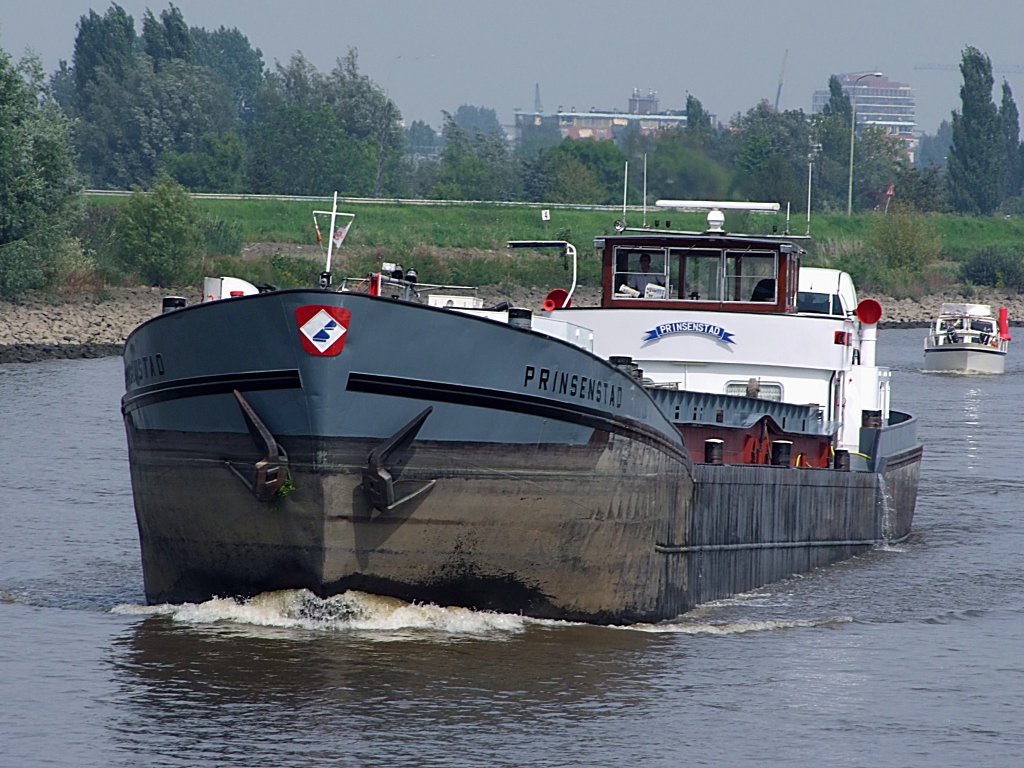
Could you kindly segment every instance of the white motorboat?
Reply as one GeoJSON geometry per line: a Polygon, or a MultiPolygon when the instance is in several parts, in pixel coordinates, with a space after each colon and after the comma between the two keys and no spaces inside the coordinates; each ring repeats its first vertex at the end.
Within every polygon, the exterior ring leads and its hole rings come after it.
{"type": "Polygon", "coordinates": [[[1008,327],[1008,313],[1006,308],[1000,308],[997,316],[993,314],[990,305],[946,302],[941,305],[939,317],[932,323],[924,343],[925,371],[993,374],[1002,374],[1005,369],[1005,362],[1011,338],[1008,327]]]}

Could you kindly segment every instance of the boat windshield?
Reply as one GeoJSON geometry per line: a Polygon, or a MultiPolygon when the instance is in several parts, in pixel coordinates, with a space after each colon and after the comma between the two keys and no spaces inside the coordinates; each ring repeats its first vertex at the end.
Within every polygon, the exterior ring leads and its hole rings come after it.
{"type": "Polygon", "coordinates": [[[972,331],[986,333],[991,333],[995,331],[995,321],[987,318],[973,318],[964,316],[962,317],[944,317],[939,319],[936,326],[941,330],[957,330],[972,331]]]}
{"type": "Polygon", "coordinates": [[[797,308],[798,312],[841,316],[844,314],[838,294],[833,294],[808,291],[799,291],[798,296],[797,308]]]}

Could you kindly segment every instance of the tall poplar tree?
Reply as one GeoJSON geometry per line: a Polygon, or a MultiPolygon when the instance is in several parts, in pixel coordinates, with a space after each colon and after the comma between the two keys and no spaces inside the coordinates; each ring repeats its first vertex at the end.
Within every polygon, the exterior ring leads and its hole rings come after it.
{"type": "Polygon", "coordinates": [[[999,122],[1004,144],[1005,160],[1003,198],[1014,197],[1020,194],[1022,183],[1022,148],[1020,138],[1019,113],[1013,98],[1010,86],[1004,79],[1002,86],[1002,98],[999,110],[999,122]]]}
{"type": "Polygon", "coordinates": [[[690,138],[695,146],[706,147],[710,142],[713,135],[712,117],[704,108],[700,100],[691,94],[687,94],[686,111],[687,120],[685,130],[686,135],[690,138]]]}
{"type": "Polygon", "coordinates": [[[81,101],[87,97],[87,90],[99,77],[100,69],[116,80],[123,80],[135,67],[134,56],[136,37],[133,18],[122,8],[115,3],[101,16],[92,10],[80,18],[74,47],[73,72],[77,105],[81,107],[81,101]]]}
{"type": "Polygon", "coordinates": [[[817,152],[814,158],[814,198],[812,205],[820,210],[842,210],[845,206],[847,195],[852,104],[837,75],[831,75],[828,84],[830,96],[821,113],[812,117],[814,140],[817,152]]]}
{"type": "Polygon", "coordinates": [[[144,51],[152,59],[154,71],[159,71],[167,61],[179,60],[191,63],[194,57],[195,46],[188,27],[180,10],[172,5],[169,9],[162,11],[158,20],[148,8],[143,19],[143,31],[141,42],[144,51]]]}
{"type": "Polygon", "coordinates": [[[952,143],[948,163],[948,175],[950,187],[950,199],[954,210],[962,213],[988,215],[994,212],[1001,202],[1005,181],[1005,144],[997,109],[992,99],[993,80],[991,63],[988,57],[970,45],[964,50],[960,68],[964,81],[960,91],[962,105],[961,112],[952,112],[952,143]]]}

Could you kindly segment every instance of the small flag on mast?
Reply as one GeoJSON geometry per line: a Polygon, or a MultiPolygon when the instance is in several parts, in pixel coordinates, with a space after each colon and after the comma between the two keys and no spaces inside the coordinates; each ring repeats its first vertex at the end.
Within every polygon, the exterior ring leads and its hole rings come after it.
{"type": "Polygon", "coordinates": [[[349,224],[336,229],[333,235],[333,243],[334,247],[340,247],[347,234],[349,224]]]}

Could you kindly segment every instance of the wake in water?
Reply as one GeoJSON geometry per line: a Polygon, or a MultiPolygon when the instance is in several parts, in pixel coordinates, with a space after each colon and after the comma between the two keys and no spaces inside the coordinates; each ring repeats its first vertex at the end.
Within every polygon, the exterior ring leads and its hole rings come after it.
{"type": "Polygon", "coordinates": [[[518,615],[495,613],[459,608],[445,608],[429,604],[414,604],[391,598],[353,591],[322,599],[307,590],[283,590],[263,594],[244,600],[217,598],[198,604],[144,606],[119,604],[112,612],[124,615],[165,615],[176,621],[199,625],[218,624],[318,631],[355,631],[374,634],[381,640],[407,639],[410,634],[435,634],[446,637],[457,635],[489,636],[514,634],[524,631],[529,619],[518,615]]]}
{"type": "MultiPolygon", "coordinates": [[[[408,603],[394,598],[353,591],[323,599],[307,590],[282,590],[263,594],[247,599],[217,598],[197,604],[142,606],[128,603],[117,606],[111,612],[123,615],[166,616],[174,621],[194,625],[218,625],[223,628],[259,628],[324,632],[358,632],[381,641],[393,641],[434,636],[445,639],[462,636],[502,639],[524,632],[529,625],[552,626],[591,626],[570,622],[536,619],[524,616],[426,604],[408,603]]],[[[700,606],[673,620],[659,623],[614,626],[610,629],[660,634],[732,635],[790,629],[832,626],[852,622],[852,617],[831,617],[808,619],[782,618],[723,618],[722,613],[738,607],[749,609],[756,606],[758,593],[749,593],[700,606]]],[[[779,607],[770,599],[768,608],[779,607]]]]}
{"type": "Polygon", "coordinates": [[[804,620],[786,619],[745,620],[721,622],[709,622],[688,616],[673,621],[655,625],[640,625],[627,628],[637,631],[666,634],[711,635],[735,635],[751,633],[766,632],[797,628],[810,628],[835,626],[853,622],[852,617],[831,617],[804,620]]]}
{"type": "MultiPolygon", "coordinates": [[[[832,627],[854,622],[851,616],[830,616],[805,618],[785,617],[789,610],[787,595],[784,591],[768,591],[765,587],[757,590],[702,604],[672,620],[653,624],[642,624],[620,628],[635,631],[660,634],[725,636],[767,632],[801,628],[832,627]]],[[[786,580],[776,587],[804,579],[801,574],[786,580]]]]}

